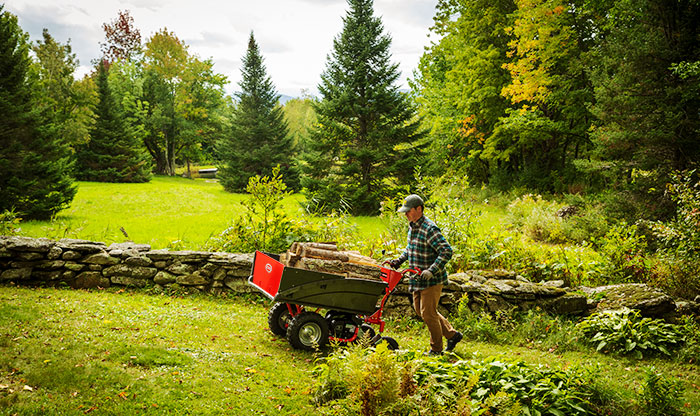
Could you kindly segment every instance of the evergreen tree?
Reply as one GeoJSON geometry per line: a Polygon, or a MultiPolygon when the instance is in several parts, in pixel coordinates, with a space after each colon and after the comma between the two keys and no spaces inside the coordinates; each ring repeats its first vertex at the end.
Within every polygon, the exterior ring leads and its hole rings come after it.
{"type": "Polygon", "coordinates": [[[232,192],[245,190],[249,178],[256,175],[269,175],[273,167],[280,164],[282,176],[289,187],[294,188],[298,180],[295,167],[291,163],[293,152],[292,140],[288,133],[288,128],[282,108],[279,104],[279,95],[267,74],[259,48],[251,31],[247,52],[243,59],[242,79],[239,85],[242,91],[236,94],[238,102],[233,111],[232,124],[230,134],[218,143],[218,153],[221,163],[220,174],[221,182],[226,190],[232,192]]]}
{"type": "Polygon", "coordinates": [[[106,182],[145,182],[150,180],[150,167],[146,160],[146,154],[126,124],[120,106],[116,101],[109,85],[107,65],[105,61],[101,61],[98,67],[97,82],[99,101],[95,111],[97,117],[95,125],[90,132],[90,142],[86,145],[79,148],[78,157],[80,168],[78,172],[78,177],[83,180],[106,182]]]}
{"type": "Polygon", "coordinates": [[[308,154],[305,166],[306,177],[303,184],[307,190],[307,198],[326,209],[338,209],[342,200],[356,214],[378,214],[380,200],[392,192],[391,187],[410,178],[417,163],[414,144],[422,137],[415,109],[407,97],[394,85],[399,76],[398,65],[390,62],[391,37],[384,34],[381,19],[374,16],[373,0],[348,0],[349,6],[342,31],[334,40],[334,48],[329,56],[318,87],[322,97],[315,107],[319,120],[313,136],[314,147],[308,154]]]}
{"type": "Polygon", "coordinates": [[[94,114],[93,110],[97,102],[97,95],[93,80],[87,77],[80,81],[75,81],[74,74],[79,62],[73,53],[69,42],[64,45],[58,43],[45,28],[43,34],[43,41],[38,41],[32,48],[36,56],[36,67],[38,71],[40,91],[39,96],[39,106],[51,120],[54,131],[52,135],[63,138],[69,145],[74,146],[89,142],[89,130],[94,121],[94,114]]]}
{"type": "Polygon", "coordinates": [[[62,138],[51,134],[53,130],[49,118],[43,113],[35,92],[40,90],[29,54],[28,36],[18,25],[16,16],[3,11],[5,5],[0,5],[0,115],[0,192],[0,212],[12,209],[25,219],[47,219],[70,204],[76,192],[70,173],[72,167],[69,148],[62,138]]]}
{"type": "Polygon", "coordinates": [[[601,163],[592,163],[591,169],[608,179],[609,183],[627,194],[621,194],[626,211],[632,211],[629,202],[634,202],[637,209],[630,217],[657,217],[672,213],[668,199],[663,197],[671,171],[695,168],[700,160],[700,147],[698,143],[700,128],[700,86],[698,75],[686,77],[674,70],[675,64],[700,60],[700,4],[696,1],[674,0],[642,0],[636,2],[616,1],[609,13],[600,45],[596,51],[596,64],[592,69],[592,78],[596,86],[596,104],[591,108],[597,119],[592,135],[596,148],[595,158],[601,163]]]}

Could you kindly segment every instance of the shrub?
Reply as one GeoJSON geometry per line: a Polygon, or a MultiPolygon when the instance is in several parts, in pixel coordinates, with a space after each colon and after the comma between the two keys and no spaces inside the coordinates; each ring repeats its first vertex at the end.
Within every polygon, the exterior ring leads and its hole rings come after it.
{"type": "Polygon", "coordinates": [[[509,204],[507,208],[508,221],[514,228],[522,228],[524,234],[536,241],[559,242],[564,242],[564,238],[562,226],[562,219],[557,216],[557,211],[563,206],[560,204],[544,200],[540,195],[526,194],[509,204]]]}
{"type": "Polygon", "coordinates": [[[625,308],[620,310],[600,312],[590,316],[577,325],[577,329],[580,333],[580,338],[583,343],[594,345],[597,351],[617,353],[623,355],[630,355],[639,359],[647,356],[663,354],[667,356],[671,356],[671,351],[678,348],[684,344],[686,338],[683,330],[676,325],[665,323],[665,321],[648,318],[642,318],[639,311],[625,308]]]}
{"type": "Polygon", "coordinates": [[[612,227],[604,237],[593,242],[604,259],[602,272],[607,283],[636,282],[646,281],[650,272],[650,266],[646,257],[646,239],[637,233],[637,226],[623,222],[612,227]]]}
{"type": "Polygon", "coordinates": [[[321,363],[314,368],[313,373],[317,379],[314,397],[317,404],[321,405],[331,401],[344,399],[359,406],[359,410],[362,415],[375,415],[379,413],[379,409],[395,403],[399,398],[401,379],[407,377],[401,373],[402,366],[383,342],[373,350],[359,344],[353,345],[349,348],[334,352],[321,363]]]}
{"type": "Polygon", "coordinates": [[[0,213],[0,235],[14,235],[19,233],[20,231],[19,225],[22,219],[18,215],[14,210],[6,210],[0,213]]]}
{"type": "Polygon", "coordinates": [[[257,175],[250,178],[246,189],[250,195],[248,199],[243,202],[245,212],[241,219],[223,231],[220,235],[210,238],[205,247],[209,250],[236,252],[251,252],[257,250],[280,253],[285,251],[295,241],[306,241],[315,240],[317,236],[323,235],[319,227],[307,220],[301,219],[293,219],[279,208],[281,201],[288,193],[287,188],[282,180],[279,167],[274,167],[271,176],[262,176],[257,175]]]}
{"type": "Polygon", "coordinates": [[[667,191],[676,206],[676,215],[672,220],[665,222],[657,221],[648,223],[652,232],[658,239],[660,243],[659,253],[661,258],[658,283],[663,287],[675,294],[691,298],[700,294],[700,267],[696,266],[700,263],[700,182],[695,171],[688,171],[672,174],[672,182],[667,185],[667,191]]]}
{"type": "Polygon", "coordinates": [[[651,265],[652,270],[649,279],[649,283],[656,287],[660,288],[672,296],[681,298],[692,299],[700,294],[700,259],[696,261],[689,261],[670,253],[663,252],[658,254],[651,265]]]}
{"type": "Polygon", "coordinates": [[[594,240],[604,236],[607,232],[609,228],[608,220],[600,207],[596,205],[583,205],[578,207],[578,212],[564,219],[562,223],[562,233],[567,242],[577,243],[581,243],[594,240]]]}

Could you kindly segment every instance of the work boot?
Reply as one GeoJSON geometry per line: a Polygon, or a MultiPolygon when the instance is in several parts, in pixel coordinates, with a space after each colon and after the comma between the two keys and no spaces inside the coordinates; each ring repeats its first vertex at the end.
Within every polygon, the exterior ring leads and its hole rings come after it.
{"type": "Polygon", "coordinates": [[[447,345],[446,350],[448,351],[452,351],[456,346],[463,338],[463,334],[460,332],[456,332],[454,336],[450,339],[447,340],[447,345]]]}

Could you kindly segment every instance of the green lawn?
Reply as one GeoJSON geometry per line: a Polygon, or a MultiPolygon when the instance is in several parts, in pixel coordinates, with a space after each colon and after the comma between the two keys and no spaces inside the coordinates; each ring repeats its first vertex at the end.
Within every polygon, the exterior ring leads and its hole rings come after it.
{"type": "MultiPolygon", "coordinates": [[[[63,414],[189,414],[206,415],[227,414],[250,415],[260,414],[305,415],[318,413],[311,402],[314,380],[311,372],[319,355],[292,350],[286,340],[273,336],[266,327],[268,303],[245,297],[179,296],[124,290],[89,291],[0,287],[0,415],[63,414]]],[[[514,345],[496,345],[465,340],[455,350],[461,357],[481,359],[492,356],[560,369],[576,366],[599,369],[599,381],[612,393],[610,399],[620,411],[611,414],[631,414],[624,407],[633,407],[644,378],[644,367],[653,365],[667,376],[680,380],[685,389],[684,400],[688,414],[700,414],[700,376],[695,365],[685,365],[662,359],[638,360],[612,357],[592,352],[551,352],[514,345]]],[[[395,337],[403,349],[424,350],[428,344],[428,333],[418,321],[403,317],[400,321],[389,321],[385,333],[395,337]]]]}
{"type": "MultiPolygon", "coordinates": [[[[108,243],[125,241],[129,239],[137,243],[150,244],[154,249],[170,247],[192,249],[199,249],[211,236],[219,233],[240,216],[243,209],[241,203],[247,195],[226,193],[218,182],[202,179],[193,180],[177,177],[155,176],[151,182],[142,184],[122,184],[87,182],[78,182],[78,192],[71,206],[58,214],[54,222],[38,221],[22,222],[22,234],[27,236],[57,238],[69,237],[100,241],[108,243]],[[130,238],[125,237],[120,229],[124,229],[130,238]]],[[[306,215],[301,204],[304,196],[293,193],[282,202],[285,211],[294,215],[306,215]]],[[[372,235],[381,224],[378,218],[362,217],[357,220],[359,232],[363,235],[372,235]]]]}

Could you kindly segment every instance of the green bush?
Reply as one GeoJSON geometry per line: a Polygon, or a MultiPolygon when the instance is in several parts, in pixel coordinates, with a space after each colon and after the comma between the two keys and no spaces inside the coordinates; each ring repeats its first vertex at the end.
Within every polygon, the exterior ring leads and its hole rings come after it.
{"type": "Polygon", "coordinates": [[[609,226],[608,219],[600,207],[596,205],[584,205],[578,206],[578,211],[574,214],[565,218],[562,223],[562,232],[567,242],[576,243],[581,243],[594,240],[604,236],[608,232],[609,226]]]}
{"type": "Polygon", "coordinates": [[[14,235],[19,233],[20,231],[19,225],[22,219],[18,215],[14,210],[6,210],[0,213],[0,235],[14,235]]]}
{"type": "Polygon", "coordinates": [[[217,236],[210,238],[205,247],[206,250],[236,252],[252,252],[256,250],[277,253],[285,252],[294,241],[320,241],[329,234],[333,227],[323,227],[308,220],[292,218],[280,208],[280,203],[288,193],[287,188],[280,175],[279,166],[272,170],[272,175],[262,177],[257,175],[250,178],[246,189],[250,196],[243,204],[245,209],[243,216],[217,236]]]}
{"type": "Polygon", "coordinates": [[[510,224],[515,228],[522,229],[523,233],[536,241],[557,242],[562,242],[565,240],[562,226],[562,219],[557,215],[557,211],[564,206],[558,203],[544,200],[540,195],[527,194],[518,198],[508,205],[507,210],[507,217],[510,224]]]}
{"type": "Polygon", "coordinates": [[[663,290],[671,296],[688,299],[693,299],[700,294],[700,259],[693,261],[674,255],[674,253],[660,252],[653,260],[651,265],[652,269],[649,279],[650,284],[663,290]]]}
{"type": "Polygon", "coordinates": [[[605,283],[642,282],[646,280],[650,273],[650,265],[646,256],[646,239],[637,233],[637,226],[623,222],[612,227],[604,237],[594,242],[598,251],[605,259],[601,273],[604,273],[605,283]]]}
{"type": "Polygon", "coordinates": [[[674,173],[671,183],[667,185],[668,192],[676,206],[676,216],[671,220],[666,222],[658,221],[648,223],[652,232],[660,242],[659,254],[660,260],[657,271],[660,275],[656,280],[657,284],[668,290],[673,294],[691,298],[700,294],[700,229],[700,183],[697,179],[696,171],[674,173]]]}
{"type": "Polygon", "coordinates": [[[595,346],[597,351],[616,353],[622,355],[629,355],[639,359],[644,357],[662,354],[667,356],[671,356],[671,351],[677,349],[685,343],[686,337],[683,330],[679,326],[659,320],[648,318],[642,318],[638,310],[625,309],[601,312],[588,317],[577,325],[581,342],[595,346]]]}

